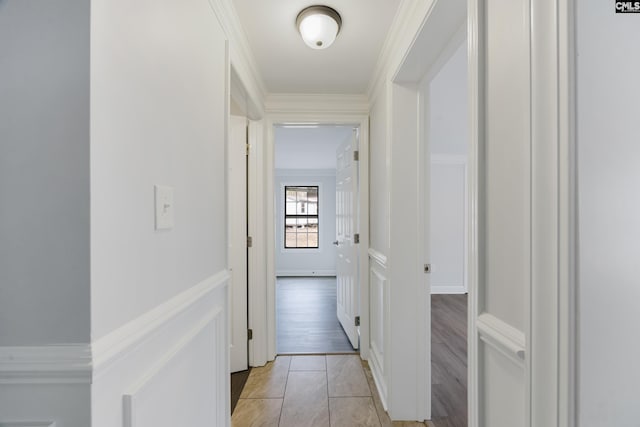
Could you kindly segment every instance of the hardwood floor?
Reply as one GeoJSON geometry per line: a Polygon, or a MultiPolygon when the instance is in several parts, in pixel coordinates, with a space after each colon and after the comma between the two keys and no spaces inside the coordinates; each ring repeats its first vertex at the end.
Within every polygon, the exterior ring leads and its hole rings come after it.
{"type": "Polygon", "coordinates": [[[467,295],[432,295],[432,412],[432,424],[436,427],[467,427],[467,295]]]}
{"type": "Polygon", "coordinates": [[[230,382],[231,388],[231,413],[233,413],[239,399],[242,391],[250,374],[251,368],[248,369],[248,370],[232,373],[230,382]]]}
{"type": "Polygon", "coordinates": [[[336,313],[336,282],[335,277],[288,277],[277,279],[276,292],[277,354],[352,353],[354,350],[338,321],[336,313]]]}

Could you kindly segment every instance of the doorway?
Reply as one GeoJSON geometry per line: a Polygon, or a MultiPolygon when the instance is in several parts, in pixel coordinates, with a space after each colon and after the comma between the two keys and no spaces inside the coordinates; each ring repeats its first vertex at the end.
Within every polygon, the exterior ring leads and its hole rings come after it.
{"type": "MultiPolygon", "coordinates": [[[[353,139],[354,127],[346,125],[316,125],[312,124],[296,125],[287,124],[274,126],[274,181],[275,219],[274,230],[276,342],[277,354],[353,353],[357,345],[351,345],[348,334],[351,325],[337,315],[344,310],[346,292],[339,287],[344,281],[338,267],[345,244],[338,231],[340,223],[337,219],[336,208],[340,206],[340,193],[337,177],[339,153],[345,141],[353,139]]],[[[350,312],[356,312],[360,307],[354,307],[350,312]]],[[[354,297],[348,300],[353,304],[354,297]]]]}
{"type": "Polygon", "coordinates": [[[425,212],[425,251],[430,262],[429,276],[431,295],[431,419],[435,424],[456,427],[467,427],[467,317],[468,295],[467,275],[468,226],[469,218],[467,180],[468,136],[467,48],[465,32],[461,30],[442,53],[435,67],[426,75],[420,86],[425,125],[423,134],[425,147],[425,198],[428,202],[425,212]]]}

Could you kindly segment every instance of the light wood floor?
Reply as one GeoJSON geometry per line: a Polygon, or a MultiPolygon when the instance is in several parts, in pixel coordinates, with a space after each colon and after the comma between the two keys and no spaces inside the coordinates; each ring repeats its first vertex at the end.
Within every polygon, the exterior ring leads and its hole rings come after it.
{"type": "Polygon", "coordinates": [[[432,420],[435,427],[467,427],[467,295],[432,295],[432,420]]]}
{"type": "Polygon", "coordinates": [[[391,422],[383,408],[375,387],[368,365],[360,360],[359,355],[332,355],[320,356],[302,355],[300,356],[278,356],[274,362],[270,362],[264,367],[252,368],[251,372],[232,416],[232,427],[354,427],[358,426],[369,427],[425,427],[424,423],[408,422],[391,422]]]}
{"type": "Polygon", "coordinates": [[[354,351],[337,318],[336,309],[336,277],[288,277],[276,279],[276,294],[277,350],[278,354],[345,353],[354,351]]]}

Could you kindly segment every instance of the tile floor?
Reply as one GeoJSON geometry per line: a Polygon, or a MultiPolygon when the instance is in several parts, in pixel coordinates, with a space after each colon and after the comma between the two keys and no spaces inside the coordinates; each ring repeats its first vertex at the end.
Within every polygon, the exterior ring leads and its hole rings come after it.
{"type": "Polygon", "coordinates": [[[391,422],[383,408],[376,391],[370,371],[366,363],[361,361],[358,355],[304,355],[300,356],[280,356],[265,366],[252,369],[232,416],[232,427],[317,427],[369,427],[418,427],[426,424],[413,422],[391,422]]]}

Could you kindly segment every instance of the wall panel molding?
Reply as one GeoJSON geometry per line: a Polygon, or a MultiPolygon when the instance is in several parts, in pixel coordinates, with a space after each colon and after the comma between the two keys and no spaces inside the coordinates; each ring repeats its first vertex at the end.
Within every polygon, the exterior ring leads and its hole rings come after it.
{"type": "Polygon", "coordinates": [[[387,267],[387,257],[382,253],[373,248],[369,248],[368,252],[369,256],[369,258],[377,263],[381,267],[386,269],[387,267]]]}
{"type": "Polygon", "coordinates": [[[169,321],[188,309],[204,297],[227,283],[230,279],[229,271],[225,269],[206,279],[200,283],[160,305],[148,312],[99,339],[92,344],[93,357],[94,377],[99,376],[108,366],[126,353],[128,349],[142,341],[169,321]]]}
{"type": "Polygon", "coordinates": [[[526,345],[525,334],[494,316],[488,313],[483,313],[478,318],[476,323],[480,339],[489,346],[498,351],[523,368],[526,355],[526,345]]]}
{"type": "MultiPolygon", "coordinates": [[[[211,310],[188,331],[184,335],[181,339],[172,346],[138,379],[134,383],[123,395],[123,407],[124,427],[137,427],[140,425],[136,422],[137,414],[137,404],[144,396],[145,391],[151,386],[153,379],[163,372],[173,359],[180,353],[185,350],[194,339],[201,334],[206,327],[212,323],[215,325],[216,335],[223,334],[225,322],[220,320],[220,315],[226,313],[223,307],[217,307],[211,310]]],[[[226,374],[226,363],[225,365],[223,374],[226,374]]],[[[220,371],[219,365],[217,370],[220,371]]]]}
{"type": "Polygon", "coordinates": [[[34,346],[14,347],[0,347],[0,384],[91,384],[91,350],[89,344],[70,344],[68,345],[34,346]]]}
{"type": "Polygon", "coordinates": [[[385,356],[385,339],[388,335],[388,318],[389,314],[388,307],[389,299],[388,280],[384,273],[385,268],[377,262],[370,264],[369,280],[370,286],[370,317],[371,321],[370,340],[370,355],[369,362],[373,377],[381,399],[384,408],[387,409],[387,374],[385,356]]]}

